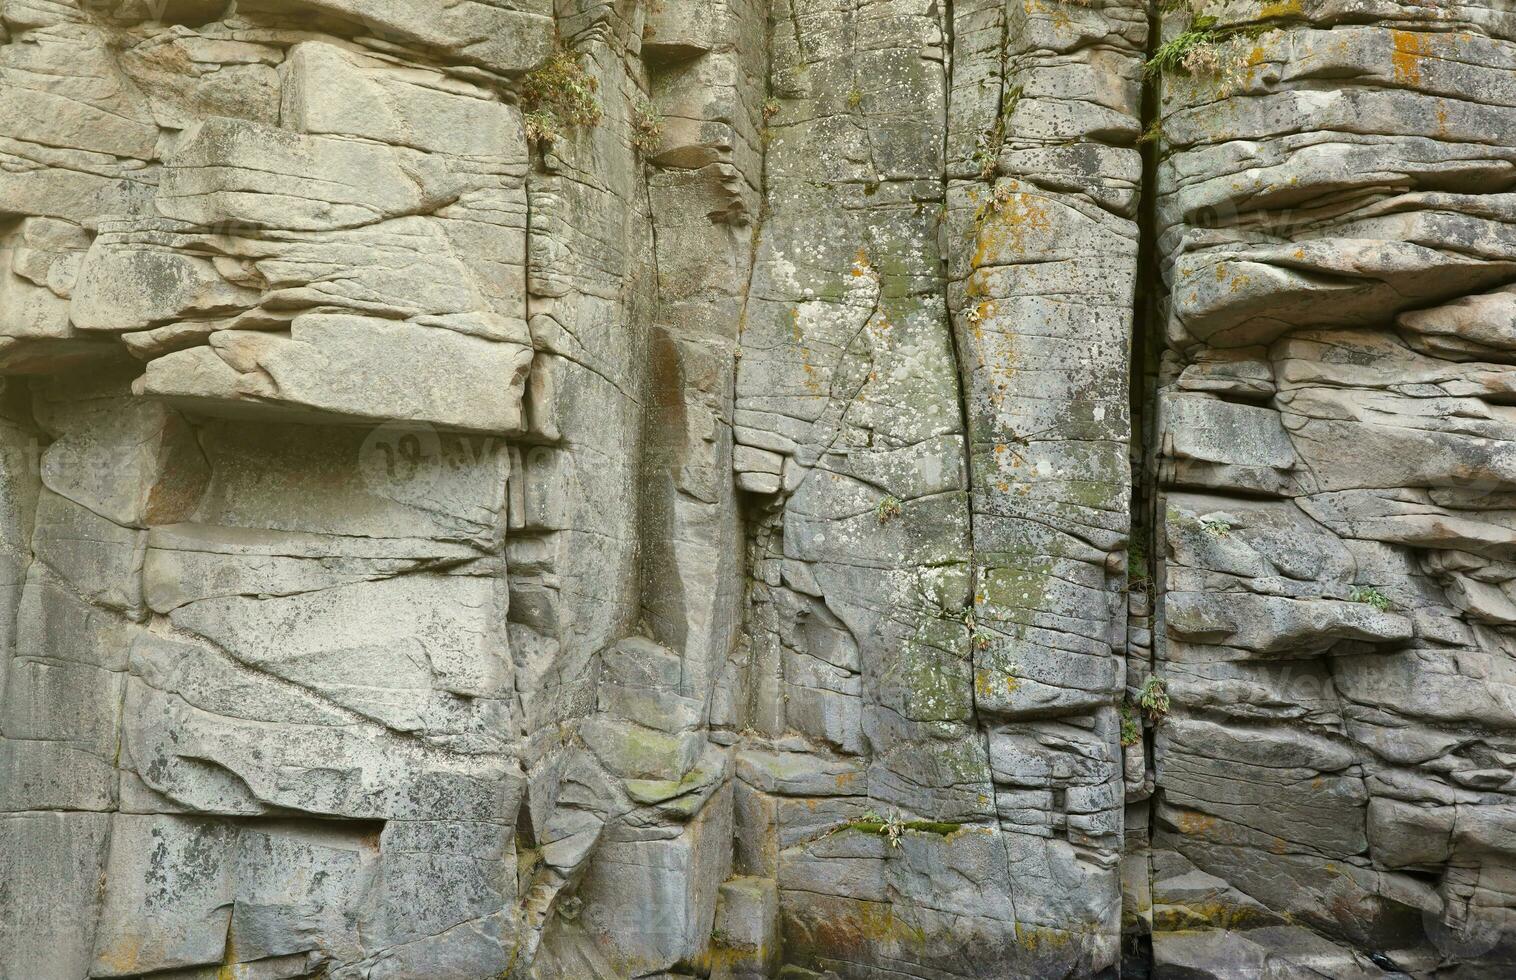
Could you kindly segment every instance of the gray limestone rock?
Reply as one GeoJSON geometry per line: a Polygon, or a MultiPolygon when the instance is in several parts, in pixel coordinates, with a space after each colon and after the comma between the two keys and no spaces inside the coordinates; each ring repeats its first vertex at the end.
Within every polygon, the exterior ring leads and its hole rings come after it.
{"type": "Polygon", "coordinates": [[[0,0],[0,980],[760,980],[984,980],[1034,978],[1495,980],[1516,970],[1516,14],[1491,2],[1067,0],[0,0]]]}

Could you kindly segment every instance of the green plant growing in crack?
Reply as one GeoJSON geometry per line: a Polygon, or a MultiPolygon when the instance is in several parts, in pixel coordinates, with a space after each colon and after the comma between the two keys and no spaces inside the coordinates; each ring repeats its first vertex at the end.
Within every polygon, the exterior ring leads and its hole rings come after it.
{"type": "Polygon", "coordinates": [[[1008,185],[995,188],[991,196],[978,206],[974,215],[974,221],[977,226],[981,225],[992,215],[997,213],[1012,200],[1013,193],[1008,185]]]}
{"type": "Polygon", "coordinates": [[[1138,138],[1137,142],[1140,145],[1157,144],[1166,138],[1162,126],[1162,120],[1155,117],[1138,138]]]}
{"type": "Polygon", "coordinates": [[[1161,74],[1191,74],[1193,70],[1189,62],[1194,52],[1200,49],[1217,43],[1217,32],[1210,27],[1215,19],[1195,18],[1190,28],[1160,45],[1146,61],[1143,71],[1151,77],[1161,74]]]}
{"type": "Polygon", "coordinates": [[[849,109],[856,110],[862,105],[864,94],[858,86],[854,85],[847,94],[846,100],[846,104],[849,109]]]}
{"type": "Polygon", "coordinates": [[[1004,140],[1003,118],[997,118],[996,123],[990,128],[980,132],[976,138],[975,147],[970,160],[976,166],[980,179],[989,180],[994,177],[998,164],[998,159],[1004,140]]]}
{"type": "Polygon", "coordinates": [[[1236,87],[1248,62],[1248,54],[1240,41],[1260,36],[1267,28],[1256,25],[1217,27],[1215,16],[1193,16],[1187,29],[1159,46],[1144,64],[1144,73],[1150,79],[1161,75],[1202,76],[1219,79],[1226,91],[1236,87]]]}
{"type": "Polygon", "coordinates": [[[1353,586],[1348,597],[1351,602],[1368,604],[1379,612],[1386,612],[1393,606],[1392,601],[1380,590],[1371,586],[1353,586]]]}
{"type": "Polygon", "coordinates": [[[975,147],[970,160],[977,167],[980,180],[993,180],[997,170],[999,157],[1004,145],[1009,120],[1014,113],[1023,93],[1023,86],[1017,85],[1007,93],[993,125],[982,131],[976,136],[975,147]]]}
{"type": "Polygon", "coordinates": [[[644,96],[640,95],[634,100],[631,111],[631,142],[638,152],[645,156],[654,153],[660,147],[662,138],[661,121],[649,100],[644,96]]]}
{"type": "Polygon", "coordinates": [[[527,137],[536,142],[551,141],[558,138],[569,128],[596,125],[602,119],[602,109],[598,96],[598,80],[586,73],[574,53],[559,49],[542,66],[523,77],[519,91],[527,137]]]}
{"type": "Polygon", "coordinates": [[[910,831],[935,834],[946,837],[961,829],[962,824],[949,822],[922,820],[903,820],[898,811],[893,811],[889,818],[882,817],[875,811],[868,811],[859,817],[842,825],[833,832],[850,831],[877,835],[885,838],[889,848],[899,848],[905,832],[910,831]]]}
{"type": "Polygon", "coordinates": [[[994,637],[992,633],[979,627],[974,608],[971,606],[963,611],[962,620],[970,635],[971,648],[976,651],[986,650],[992,645],[994,637]]]}
{"type": "Polygon", "coordinates": [[[1146,544],[1141,538],[1133,538],[1129,544],[1127,555],[1128,587],[1131,591],[1146,592],[1150,583],[1150,578],[1146,548],[1146,544]]]}
{"type": "Polygon", "coordinates": [[[1148,720],[1155,724],[1159,722],[1168,715],[1171,705],[1165,682],[1155,676],[1149,676],[1139,691],[1138,705],[1148,720]]]}
{"type": "Polygon", "coordinates": [[[1124,700],[1120,707],[1120,744],[1125,748],[1139,743],[1142,739],[1142,726],[1137,710],[1129,700],[1124,700]]]}
{"type": "Polygon", "coordinates": [[[1198,522],[1203,532],[1213,538],[1226,538],[1234,528],[1229,522],[1220,518],[1200,518],[1198,522]]]}
{"type": "Polygon", "coordinates": [[[885,525],[900,517],[903,511],[902,502],[896,497],[888,494],[879,500],[874,509],[875,516],[879,525],[885,525]]]}

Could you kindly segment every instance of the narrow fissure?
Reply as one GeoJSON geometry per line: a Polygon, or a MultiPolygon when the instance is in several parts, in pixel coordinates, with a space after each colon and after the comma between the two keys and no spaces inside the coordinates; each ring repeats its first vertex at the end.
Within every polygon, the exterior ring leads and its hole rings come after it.
{"type": "MultiPolygon", "coordinates": [[[[1148,672],[1153,671],[1157,640],[1157,604],[1159,596],[1156,523],[1157,384],[1163,339],[1162,316],[1163,281],[1157,229],[1158,166],[1161,152],[1161,74],[1147,74],[1145,68],[1161,42],[1161,7],[1158,0],[1150,0],[1147,7],[1148,29],[1140,110],[1140,136],[1138,146],[1142,161],[1138,214],[1138,251],[1133,302],[1132,335],[1128,358],[1129,377],[1131,493],[1128,556],[1128,617],[1144,617],[1149,627],[1148,672]]],[[[1123,917],[1126,930],[1121,942],[1121,976],[1140,980],[1151,976],[1154,966],[1150,919],[1145,922],[1139,909],[1123,917]]],[[[1151,892],[1150,819],[1139,857],[1147,864],[1148,896],[1151,892]]],[[[1154,767],[1151,730],[1144,733],[1145,767],[1154,767]]],[[[1141,803],[1151,813],[1152,796],[1141,803]]]]}

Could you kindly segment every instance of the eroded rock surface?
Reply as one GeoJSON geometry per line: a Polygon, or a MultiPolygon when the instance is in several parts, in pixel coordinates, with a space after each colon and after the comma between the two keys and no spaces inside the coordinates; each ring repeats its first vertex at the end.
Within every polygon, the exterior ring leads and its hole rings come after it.
{"type": "Polygon", "coordinates": [[[1338,2],[1163,4],[1045,0],[0,0],[0,980],[811,978],[1502,978],[1516,970],[1516,14],[1498,4],[1338,2]]]}

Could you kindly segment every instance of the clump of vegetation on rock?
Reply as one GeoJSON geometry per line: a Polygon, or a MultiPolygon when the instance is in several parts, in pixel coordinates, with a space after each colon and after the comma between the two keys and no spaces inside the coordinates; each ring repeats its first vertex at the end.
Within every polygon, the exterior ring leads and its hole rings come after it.
{"type": "Polygon", "coordinates": [[[882,525],[887,524],[901,516],[903,509],[901,500],[892,495],[887,495],[879,501],[874,510],[877,521],[882,525]]]}
{"type": "Polygon", "coordinates": [[[546,63],[523,78],[519,89],[527,137],[538,142],[556,140],[567,128],[596,125],[602,119],[602,108],[598,96],[598,81],[586,73],[574,53],[561,49],[552,55],[546,63]]]}
{"type": "Polygon", "coordinates": [[[1139,743],[1142,739],[1142,727],[1136,709],[1130,701],[1123,701],[1120,710],[1120,743],[1124,748],[1139,743]]]}
{"type": "Polygon", "coordinates": [[[1136,592],[1146,592],[1150,583],[1150,577],[1145,542],[1139,538],[1134,538],[1129,544],[1127,556],[1128,584],[1129,590],[1136,592]]]}
{"type": "Polygon", "coordinates": [[[1163,719],[1169,712],[1171,705],[1165,682],[1155,676],[1149,676],[1139,693],[1138,704],[1145,716],[1155,724],[1163,719]]]}
{"type": "Polygon", "coordinates": [[[662,142],[661,122],[652,105],[645,97],[639,96],[633,103],[631,116],[632,144],[642,155],[648,155],[657,151],[662,142]]]}
{"type": "Polygon", "coordinates": [[[1368,604],[1378,611],[1385,612],[1391,608],[1392,602],[1385,594],[1375,587],[1367,586],[1354,586],[1349,595],[1349,601],[1368,604]]]}
{"type": "Polygon", "coordinates": [[[1200,518],[1199,523],[1201,528],[1208,535],[1214,538],[1223,538],[1229,535],[1232,529],[1231,524],[1224,519],[1216,518],[1200,518]]]}
{"type": "Polygon", "coordinates": [[[1216,26],[1216,17],[1194,15],[1187,29],[1159,46],[1144,65],[1144,72],[1150,78],[1166,75],[1174,75],[1211,78],[1219,82],[1225,91],[1231,91],[1239,85],[1248,64],[1248,52],[1243,42],[1261,35],[1267,29],[1256,25],[1216,26]]]}
{"type": "Polygon", "coordinates": [[[858,818],[843,825],[839,830],[850,830],[884,837],[891,848],[899,848],[904,832],[911,831],[936,834],[940,836],[948,836],[960,830],[962,825],[957,823],[923,820],[903,820],[897,810],[888,818],[881,817],[876,811],[868,811],[858,818]]]}
{"type": "Polygon", "coordinates": [[[1160,45],[1147,60],[1143,70],[1151,77],[1161,74],[1193,74],[1205,56],[1204,51],[1215,46],[1221,39],[1223,32],[1213,29],[1214,18],[1197,17],[1193,21],[1191,27],[1160,45]]]}
{"type": "Polygon", "coordinates": [[[978,134],[971,160],[978,168],[980,179],[989,180],[995,178],[999,157],[1004,145],[1009,120],[1021,98],[1023,89],[1018,85],[1005,94],[1002,105],[992,126],[978,134]]]}

